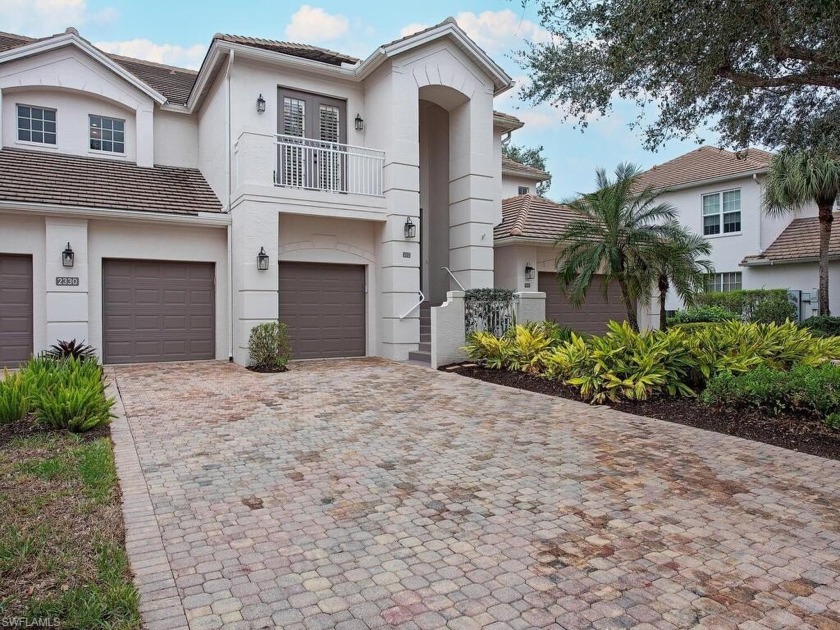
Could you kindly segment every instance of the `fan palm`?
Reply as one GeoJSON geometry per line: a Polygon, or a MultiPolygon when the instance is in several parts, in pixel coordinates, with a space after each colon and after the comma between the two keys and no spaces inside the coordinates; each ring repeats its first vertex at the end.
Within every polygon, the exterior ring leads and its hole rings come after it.
{"type": "Polygon", "coordinates": [[[710,255],[712,251],[711,243],[703,237],[688,231],[675,221],[666,225],[669,234],[652,248],[646,260],[650,282],[655,282],[658,288],[659,316],[659,326],[661,330],[667,329],[666,312],[666,300],[668,292],[672,287],[682,302],[688,305],[692,304],[696,295],[704,290],[705,281],[709,273],[714,273],[714,267],[710,260],[700,257],[710,255]]]}
{"type": "Polygon", "coordinates": [[[640,189],[639,180],[641,171],[638,166],[622,162],[615,170],[615,176],[612,180],[603,168],[596,171],[597,190],[567,202],[568,206],[583,216],[573,221],[558,235],[556,241],[559,251],[556,261],[558,282],[574,306],[580,306],[585,300],[586,294],[596,275],[603,275],[601,288],[606,298],[610,283],[617,282],[621,291],[621,298],[627,314],[627,320],[635,331],[639,329],[635,303],[650,298],[651,285],[640,271],[656,244],[668,238],[669,226],[675,219],[675,210],[670,204],[658,202],[659,193],[648,187],[640,189]]]}
{"type": "Polygon", "coordinates": [[[764,209],[770,215],[784,215],[799,210],[812,201],[817,204],[820,230],[819,239],[819,310],[821,315],[830,315],[829,302],[829,248],[833,217],[833,207],[836,199],[840,193],[840,157],[824,149],[818,149],[812,152],[785,150],[774,156],[770,164],[764,191],[764,209]]]}

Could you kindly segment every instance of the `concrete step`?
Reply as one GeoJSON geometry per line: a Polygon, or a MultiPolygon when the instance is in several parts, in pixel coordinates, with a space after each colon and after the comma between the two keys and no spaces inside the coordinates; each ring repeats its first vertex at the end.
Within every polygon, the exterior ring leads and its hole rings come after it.
{"type": "Polygon", "coordinates": [[[421,352],[430,353],[431,349],[431,345],[430,341],[426,342],[420,341],[418,351],[421,352]]]}
{"type": "Polygon", "coordinates": [[[431,355],[429,351],[418,350],[420,351],[410,351],[408,357],[410,361],[415,361],[430,364],[431,362],[431,355]]]}
{"type": "Polygon", "coordinates": [[[420,338],[420,342],[423,343],[430,343],[431,341],[431,333],[422,333],[421,331],[420,338]]]}

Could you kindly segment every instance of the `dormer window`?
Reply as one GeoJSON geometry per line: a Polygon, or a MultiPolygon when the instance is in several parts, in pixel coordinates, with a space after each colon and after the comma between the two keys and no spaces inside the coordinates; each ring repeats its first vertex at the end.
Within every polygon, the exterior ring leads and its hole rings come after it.
{"type": "Polygon", "coordinates": [[[90,150],[121,154],[125,153],[125,120],[95,115],[90,115],[90,150]]]}
{"type": "Polygon", "coordinates": [[[17,104],[17,135],[18,141],[52,145],[56,145],[56,110],[45,108],[17,104]]]}

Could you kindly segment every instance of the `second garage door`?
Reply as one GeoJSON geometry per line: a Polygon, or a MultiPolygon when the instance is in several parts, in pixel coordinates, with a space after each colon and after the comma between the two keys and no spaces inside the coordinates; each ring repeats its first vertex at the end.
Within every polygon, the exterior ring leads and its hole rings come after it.
{"type": "Polygon", "coordinates": [[[123,260],[104,260],[103,265],[103,358],[106,363],[150,362],[213,359],[215,355],[215,272],[213,263],[123,260]]]}
{"type": "Polygon", "coordinates": [[[293,354],[295,359],[320,358],[331,358],[365,356],[366,350],[365,267],[361,265],[346,265],[313,263],[281,262],[279,266],[279,320],[287,325],[293,354]]]}
{"type": "Polygon", "coordinates": [[[609,286],[608,300],[604,300],[600,275],[595,277],[587,293],[585,302],[577,309],[560,290],[555,273],[541,272],[538,279],[539,290],[546,293],[546,319],[553,320],[577,333],[600,334],[606,331],[606,325],[610,320],[619,321],[626,320],[626,311],[622,303],[620,288],[615,282],[609,286]]]}
{"type": "Polygon", "coordinates": [[[11,255],[0,254],[0,378],[4,367],[13,368],[26,361],[33,352],[33,277],[31,256],[11,255]]]}

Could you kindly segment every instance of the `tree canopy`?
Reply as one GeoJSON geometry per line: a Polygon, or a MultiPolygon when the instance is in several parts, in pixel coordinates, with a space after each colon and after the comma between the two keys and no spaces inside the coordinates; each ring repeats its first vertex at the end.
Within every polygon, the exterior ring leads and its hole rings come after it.
{"type": "MultiPolygon", "coordinates": [[[[542,145],[530,148],[522,146],[518,146],[510,142],[502,143],[502,151],[503,155],[515,161],[547,172],[546,169],[546,158],[541,154],[544,148],[542,145]]],[[[538,183],[536,187],[536,191],[537,195],[544,197],[550,187],[551,179],[538,183]]]]}
{"type": "Polygon", "coordinates": [[[616,98],[633,100],[643,111],[634,124],[643,126],[646,148],[655,149],[671,138],[692,139],[700,126],[711,125],[726,145],[741,149],[755,142],[771,148],[783,146],[805,149],[821,144],[840,148],[840,2],[835,0],[537,0],[542,25],[554,36],[550,42],[531,44],[517,56],[531,77],[531,83],[523,88],[521,96],[536,103],[549,102],[561,108],[583,128],[593,113],[607,114],[616,98]],[[646,107],[657,111],[654,122],[644,121],[646,107]]]}

